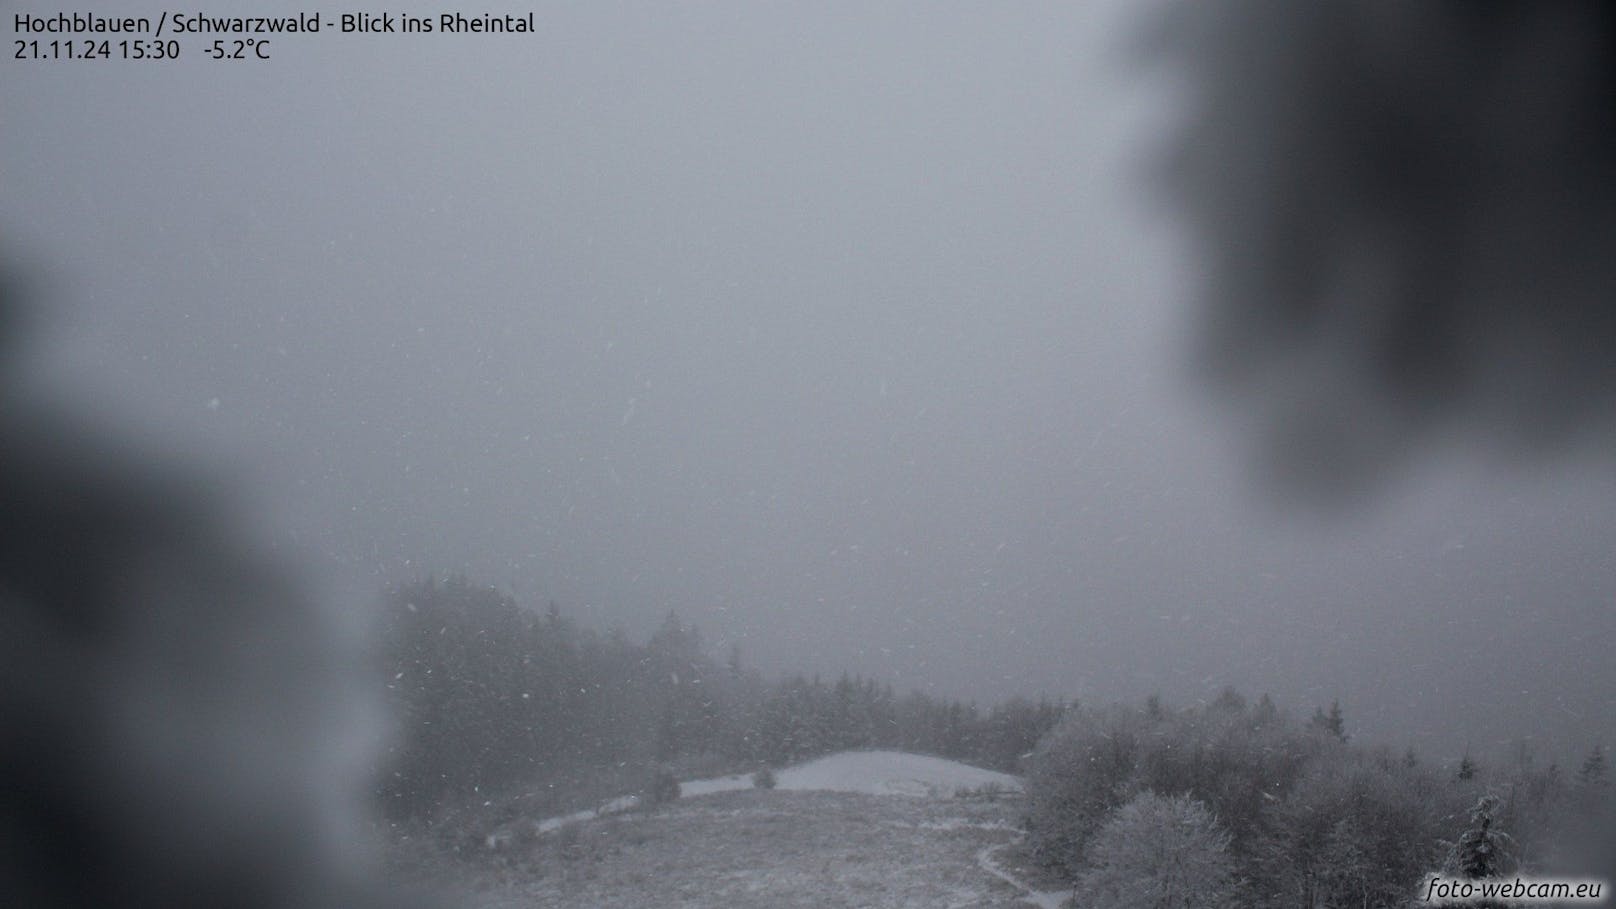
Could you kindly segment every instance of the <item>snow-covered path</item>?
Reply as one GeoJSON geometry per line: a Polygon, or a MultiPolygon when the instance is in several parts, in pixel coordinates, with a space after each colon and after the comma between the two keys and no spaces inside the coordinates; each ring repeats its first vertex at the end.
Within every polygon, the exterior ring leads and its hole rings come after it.
{"type": "Polygon", "coordinates": [[[985,871],[1016,888],[1021,894],[1020,899],[1043,909],[1062,909],[1070,895],[1069,891],[1064,890],[1050,891],[1040,891],[1024,880],[1004,868],[998,863],[995,853],[1019,841],[1019,837],[1009,843],[995,844],[983,847],[976,855],[977,864],[985,871]]]}

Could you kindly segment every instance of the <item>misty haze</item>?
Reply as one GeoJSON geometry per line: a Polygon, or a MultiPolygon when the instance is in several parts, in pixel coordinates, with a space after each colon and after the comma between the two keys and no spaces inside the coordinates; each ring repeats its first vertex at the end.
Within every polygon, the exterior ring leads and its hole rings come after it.
{"type": "MultiPolygon", "coordinates": [[[[0,902],[20,906],[1412,906],[1431,877],[1610,878],[1615,807],[1605,762],[1616,720],[1616,306],[1612,14],[1589,6],[1490,11],[1345,3],[1134,6],[1095,4],[576,4],[533,7],[533,33],[277,35],[271,59],[211,61],[191,35],[179,60],[25,59],[18,25],[0,90],[0,586],[6,772],[0,902]]],[[[391,10],[396,15],[526,18],[515,8],[391,10]]],[[[287,15],[223,0],[207,16],[287,15]]],[[[157,17],[162,10],[120,0],[108,15],[157,17]]]]}

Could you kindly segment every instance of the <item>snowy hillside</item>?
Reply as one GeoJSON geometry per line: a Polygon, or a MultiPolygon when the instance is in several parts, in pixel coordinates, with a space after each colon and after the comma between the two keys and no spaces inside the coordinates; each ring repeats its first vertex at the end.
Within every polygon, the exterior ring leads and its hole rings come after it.
{"type": "Polygon", "coordinates": [[[862,751],[833,754],[780,771],[777,776],[779,789],[853,792],[883,795],[952,795],[964,789],[978,790],[993,787],[1007,791],[1021,791],[1021,781],[1017,777],[937,757],[892,751],[862,751]]]}
{"type": "MultiPolygon", "coordinates": [[[[892,751],[850,751],[830,755],[777,771],[777,788],[782,790],[851,792],[880,795],[951,796],[962,790],[993,788],[1007,792],[1019,792],[1023,788],[1020,779],[1014,776],[932,756],[892,751]]],[[[688,797],[749,788],[753,786],[750,775],[732,775],[723,777],[681,783],[681,796],[688,797]]]]}
{"type": "MultiPolygon", "coordinates": [[[[777,789],[795,791],[823,791],[886,795],[949,797],[966,790],[997,790],[1008,793],[1022,791],[1021,780],[1014,776],[932,756],[892,751],[852,751],[833,754],[781,770],[777,774],[777,789]]],[[[631,810],[639,806],[639,796],[627,795],[605,802],[596,808],[538,821],[537,831],[545,834],[572,823],[631,810]]],[[[680,782],[681,797],[686,798],[754,788],[749,773],[706,779],[680,782]]],[[[510,836],[509,830],[491,834],[487,843],[492,847],[510,836]]]]}

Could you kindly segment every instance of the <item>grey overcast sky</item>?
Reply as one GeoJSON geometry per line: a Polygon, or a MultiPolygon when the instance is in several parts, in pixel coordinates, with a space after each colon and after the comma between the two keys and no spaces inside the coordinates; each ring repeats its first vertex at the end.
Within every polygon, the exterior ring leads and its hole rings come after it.
{"type": "MultiPolygon", "coordinates": [[[[269,62],[208,62],[193,38],[179,63],[6,61],[0,84],[0,231],[49,282],[33,357],[39,382],[155,450],[240,477],[266,533],[369,595],[386,580],[450,569],[641,637],[671,608],[767,672],[862,672],[907,687],[986,701],[1015,694],[1192,701],[1228,683],[1302,711],[1339,696],[1358,735],[1449,757],[1527,736],[1579,753],[1616,727],[1616,483],[1607,464],[1563,458],[1524,469],[1458,453],[1435,457],[1344,512],[1323,514],[1264,501],[1235,423],[1194,381],[1186,342],[1191,274],[1146,174],[1174,108],[1167,81],[1130,58],[1126,4],[568,4],[536,7],[536,36],[282,36],[269,62]]],[[[157,17],[161,4],[115,3],[102,10],[157,17]]],[[[208,12],[277,13],[219,1],[208,12]]]]}

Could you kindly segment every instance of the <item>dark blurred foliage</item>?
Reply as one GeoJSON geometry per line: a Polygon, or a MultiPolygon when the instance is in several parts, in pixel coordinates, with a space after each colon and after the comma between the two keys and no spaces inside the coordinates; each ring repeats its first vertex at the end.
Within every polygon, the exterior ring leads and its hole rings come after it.
{"type": "Polygon", "coordinates": [[[1597,3],[1395,2],[1236,0],[1176,5],[1161,34],[1188,93],[1187,123],[1175,143],[1169,182],[1197,241],[1202,350],[1211,375],[1255,409],[1274,478],[1299,492],[1351,494],[1432,440],[1514,455],[1609,441],[1616,418],[1616,69],[1616,7],[1597,3]]]}
{"type": "MultiPolygon", "coordinates": [[[[1357,493],[1433,441],[1530,456],[1551,450],[1609,451],[1616,426],[1616,104],[1616,6],[1578,2],[1535,3],[1232,0],[1175,6],[1161,33],[1164,55],[1184,75],[1188,117],[1168,172],[1174,198],[1186,213],[1199,254],[1202,350],[1210,373],[1254,413],[1276,488],[1337,501],[1357,493]]],[[[1616,875],[1616,823],[1608,809],[1587,821],[1575,870],[1616,875]]]]}
{"type": "Polygon", "coordinates": [[[248,535],[217,503],[221,492],[185,466],[160,462],[19,391],[15,358],[24,285],[9,269],[0,281],[0,545],[0,777],[0,905],[19,907],[345,907],[402,904],[373,885],[360,844],[367,826],[352,720],[364,703],[357,667],[329,619],[289,572],[246,542],[248,535]]]}

